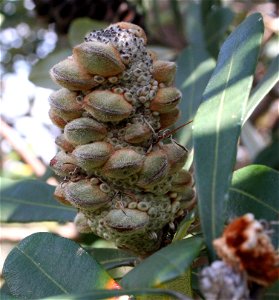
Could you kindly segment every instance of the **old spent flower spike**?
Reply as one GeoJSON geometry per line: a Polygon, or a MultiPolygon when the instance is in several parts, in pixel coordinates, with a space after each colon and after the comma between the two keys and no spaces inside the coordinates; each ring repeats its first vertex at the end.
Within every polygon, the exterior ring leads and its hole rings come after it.
{"type": "Polygon", "coordinates": [[[254,299],[258,299],[257,295],[263,287],[267,287],[279,280],[279,256],[271,242],[270,238],[263,223],[255,219],[253,214],[249,213],[232,220],[225,229],[222,236],[214,240],[213,244],[221,261],[214,261],[210,266],[203,269],[200,275],[200,287],[206,299],[233,299],[237,300],[254,299]]]}
{"type": "Polygon", "coordinates": [[[146,48],[147,39],[143,30],[135,24],[121,22],[112,25],[105,29],[94,31],[87,35],[84,42],[74,47],[72,55],[53,67],[50,72],[51,78],[63,88],[50,95],[50,117],[54,124],[63,129],[63,133],[55,140],[61,151],[52,159],[51,165],[55,172],[64,179],[56,190],[55,195],[60,202],[77,207],[78,212],[75,222],[78,229],[83,232],[91,231],[103,238],[114,242],[117,247],[129,250],[141,256],[146,256],[160,248],[164,239],[165,231],[184,216],[195,200],[195,194],[190,173],[182,169],[188,156],[187,150],[172,139],[171,134],[181,127],[169,132],[167,128],[175,124],[180,114],[177,106],[181,99],[181,92],[173,86],[176,69],[175,63],[158,60],[155,54],[146,48]],[[167,137],[171,137],[169,141],[165,141],[167,137]]]}

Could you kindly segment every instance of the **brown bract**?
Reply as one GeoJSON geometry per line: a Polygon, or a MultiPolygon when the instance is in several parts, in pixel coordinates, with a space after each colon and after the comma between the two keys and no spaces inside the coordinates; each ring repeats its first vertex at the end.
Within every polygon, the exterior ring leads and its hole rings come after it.
{"type": "Polygon", "coordinates": [[[235,268],[241,271],[245,271],[248,275],[248,279],[261,285],[266,286],[270,285],[274,282],[279,279],[279,269],[278,265],[279,261],[279,257],[272,244],[269,237],[265,232],[264,228],[260,222],[254,219],[253,214],[247,214],[234,220],[227,226],[221,238],[214,240],[213,244],[219,256],[226,262],[235,268]]]}

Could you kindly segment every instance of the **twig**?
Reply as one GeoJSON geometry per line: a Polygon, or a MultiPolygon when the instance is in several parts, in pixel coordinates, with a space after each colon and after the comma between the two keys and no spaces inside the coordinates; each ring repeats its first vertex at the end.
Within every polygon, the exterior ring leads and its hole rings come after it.
{"type": "Polygon", "coordinates": [[[26,163],[30,165],[32,169],[36,176],[40,177],[44,174],[46,170],[46,166],[29,150],[25,142],[15,130],[7,124],[0,118],[0,134],[3,138],[9,142],[9,143],[13,148],[22,158],[26,163]]]}

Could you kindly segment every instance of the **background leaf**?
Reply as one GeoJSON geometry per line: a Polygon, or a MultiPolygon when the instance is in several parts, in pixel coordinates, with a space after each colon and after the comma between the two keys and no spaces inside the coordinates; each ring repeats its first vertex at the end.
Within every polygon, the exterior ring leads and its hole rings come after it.
{"type": "Polygon", "coordinates": [[[221,44],[224,40],[226,31],[227,31],[229,26],[232,22],[234,17],[234,13],[227,7],[218,7],[214,9],[207,15],[206,20],[204,27],[205,33],[206,45],[207,49],[214,58],[217,58],[221,44]]]}
{"type": "Polygon", "coordinates": [[[28,79],[36,85],[45,88],[53,89],[55,90],[59,89],[59,86],[53,82],[50,78],[49,71],[54,65],[61,61],[65,59],[70,55],[72,54],[71,50],[62,48],[64,49],[57,49],[46,57],[46,58],[39,60],[32,68],[31,72],[28,79]]]}
{"type": "Polygon", "coordinates": [[[156,252],[147,258],[141,263],[123,277],[120,284],[125,288],[138,288],[155,287],[163,284],[164,283],[184,274],[190,266],[192,262],[198,255],[202,245],[202,240],[199,238],[192,238],[194,237],[175,242],[168,246],[156,252]]]}
{"type": "Polygon", "coordinates": [[[271,63],[265,75],[264,76],[254,89],[249,99],[247,107],[244,118],[243,123],[244,124],[252,114],[255,109],[264,98],[270,91],[279,80],[279,54],[271,63]]]}
{"type": "Polygon", "coordinates": [[[194,212],[190,212],[192,213],[188,213],[186,217],[180,222],[176,232],[174,236],[173,241],[182,240],[186,236],[189,229],[192,223],[195,221],[196,217],[194,212]]]}
{"type": "Polygon", "coordinates": [[[84,40],[85,35],[89,33],[94,30],[104,29],[105,28],[110,25],[108,23],[103,21],[93,20],[90,18],[76,18],[71,24],[68,35],[69,40],[71,47],[73,47],[83,42],[84,40]]]}
{"type": "Polygon", "coordinates": [[[189,0],[185,16],[186,37],[190,45],[194,45],[201,48],[202,49],[206,49],[206,46],[204,32],[202,17],[202,3],[198,2],[190,1],[189,0]]]}
{"type": "Polygon", "coordinates": [[[279,170],[279,154],[278,156],[279,150],[279,135],[277,138],[276,136],[270,145],[269,145],[260,152],[258,154],[255,158],[253,163],[255,164],[259,164],[268,166],[275,169],[279,170]]]}
{"type": "Polygon", "coordinates": [[[211,13],[212,9],[217,7],[221,6],[221,0],[208,0],[206,1],[201,1],[200,6],[201,4],[202,19],[203,23],[205,23],[208,15],[211,13]]]}
{"type": "Polygon", "coordinates": [[[47,184],[38,180],[13,180],[5,178],[1,178],[0,195],[1,193],[0,202],[1,206],[0,215],[0,222],[29,222],[52,221],[65,222],[73,220],[76,213],[74,208],[67,206],[61,204],[53,198],[53,194],[55,187],[47,184]]]}
{"type": "Polygon", "coordinates": [[[21,241],[9,254],[4,264],[3,273],[4,277],[9,288],[13,295],[30,299],[46,297],[57,295],[92,291],[97,288],[117,288],[116,283],[94,259],[77,244],[70,240],[55,235],[50,233],[36,233],[21,241]]]}
{"type": "MultiPolygon", "coordinates": [[[[207,84],[215,65],[215,60],[211,57],[206,49],[206,44],[204,35],[204,31],[202,19],[202,9],[203,3],[198,3],[193,1],[189,1],[185,14],[185,22],[186,34],[189,45],[180,54],[176,63],[177,63],[176,86],[182,91],[182,100],[179,106],[181,112],[181,116],[175,127],[177,127],[192,119],[195,114],[197,109],[202,101],[202,94],[207,84]]],[[[183,145],[191,147],[190,141],[192,133],[188,125],[179,130],[175,138],[183,145]]]]}
{"type": "MultiPolygon", "coordinates": [[[[259,165],[250,165],[234,172],[231,186],[229,190],[229,198],[227,210],[228,217],[231,218],[245,214],[249,212],[254,214],[256,219],[263,219],[267,221],[274,221],[278,220],[279,214],[279,199],[278,195],[279,177],[279,172],[276,171],[268,167],[259,165]]],[[[279,241],[278,238],[279,234],[279,230],[278,226],[274,226],[275,233],[273,234],[274,240],[278,246],[279,241]]]]}
{"type": "Polygon", "coordinates": [[[279,298],[279,283],[277,280],[277,283],[273,284],[271,287],[267,288],[264,295],[263,296],[263,300],[275,300],[279,298]]]}
{"type": "Polygon", "coordinates": [[[200,107],[194,119],[193,132],[194,149],[195,153],[194,161],[199,208],[202,226],[207,246],[210,252],[211,258],[215,255],[212,246],[211,241],[220,235],[222,231],[224,222],[224,202],[227,197],[229,187],[236,156],[237,143],[240,133],[242,119],[251,86],[256,65],[263,31],[263,23],[261,15],[257,13],[248,17],[229,37],[222,46],[218,59],[217,65],[203,95],[205,101],[200,107]]]}
{"type": "MultiPolygon", "coordinates": [[[[181,113],[181,117],[179,121],[176,125],[177,127],[186,122],[192,119],[196,112],[199,106],[202,101],[202,94],[207,84],[210,77],[215,66],[215,62],[204,49],[198,46],[194,45],[186,48],[179,56],[177,61],[177,65],[176,86],[182,91],[183,99],[180,104],[181,113]]],[[[191,134],[191,130],[187,126],[178,132],[179,134],[178,139],[181,144],[186,145],[187,141],[188,141],[191,134]]]]}

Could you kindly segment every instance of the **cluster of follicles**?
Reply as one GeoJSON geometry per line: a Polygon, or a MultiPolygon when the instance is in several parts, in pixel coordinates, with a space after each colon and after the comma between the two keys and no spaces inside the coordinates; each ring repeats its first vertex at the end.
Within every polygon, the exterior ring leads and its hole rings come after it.
{"type": "Polygon", "coordinates": [[[115,242],[116,246],[141,255],[147,255],[160,247],[167,228],[171,228],[184,216],[195,200],[191,174],[183,169],[187,156],[187,150],[176,142],[167,134],[168,128],[175,123],[179,116],[177,105],[182,97],[180,91],[173,86],[176,69],[175,63],[159,60],[146,47],[146,36],[141,28],[133,24],[121,22],[91,33],[86,37],[84,42],[74,47],[73,54],[53,67],[50,72],[52,79],[62,87],[50,95],[50,117],[55,124],[63,129],[63,133],[57,137],[56,142],[60,150],[50,163],[56,174],[63,178],[61,184],[57,186],[55,193],[57,199],[78,209],[78,213],[75,220],[77,227],[81,232],[93,232],[104,239],[115,242]]]}

